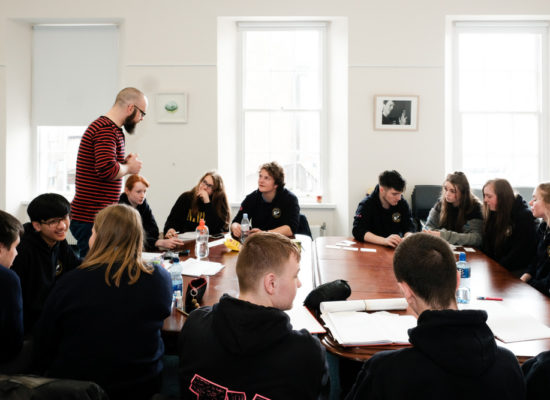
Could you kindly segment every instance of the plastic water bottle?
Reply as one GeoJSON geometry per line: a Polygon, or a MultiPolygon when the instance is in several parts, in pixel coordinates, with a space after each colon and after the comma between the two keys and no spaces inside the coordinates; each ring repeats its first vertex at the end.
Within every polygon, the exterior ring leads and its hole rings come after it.
{"type": "Polygon", "coordinates": [[[177,299],[178,294],[181,298],[182,292],[183,283],[182,276],[182,269],[181,265],[179,261],[179,257],[174,257],[172,260],[172,266],[170,269],[171,278],[172,282],[173,296],[173,301],[177,299]]]}
{"type": "Polygon", "coordinates": [[[466,304],[470,302],[470,286],[471,268],[466,259],[466,254],[463,252],[459,252],[459,260],[457,263],[457,269],[460,273],[460,284],[457,290],[456,295],[457,302],[462,304],[466,304]]]}
{"type": "Polygon", "coordinates": [[[250,228],[250,223],[247,212],[246,214],[245,212],[241,221],[241,241],[243,244],[249,234],[250,228]]]}
{"type": "Polygon", "coordinates": [[[209,232],[208,228],[205,224],[204,219],[201,219],[196,229],[196,236],[195,255],[197,259],[208,257],[209,253],[208,241],[209,239],[209,232]]]}

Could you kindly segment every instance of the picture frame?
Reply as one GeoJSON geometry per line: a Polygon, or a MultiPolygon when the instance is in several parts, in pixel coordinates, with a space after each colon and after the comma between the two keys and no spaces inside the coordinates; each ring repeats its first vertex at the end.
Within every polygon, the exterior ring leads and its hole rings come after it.
{"type": "Polygon", "coordinates": [[[418,107],[419,97],[414,95],[376,95],[374,98],[374,130],[415,131],[418,129],[418,107]]]}
{"type": "Polygon", "coordinates": [[[155,108],[156,112],[156,119],[158,123],[187,123],[188,116],[187,115],[187,93],[157,93],[155,100],[156,104],[155,108]]]}

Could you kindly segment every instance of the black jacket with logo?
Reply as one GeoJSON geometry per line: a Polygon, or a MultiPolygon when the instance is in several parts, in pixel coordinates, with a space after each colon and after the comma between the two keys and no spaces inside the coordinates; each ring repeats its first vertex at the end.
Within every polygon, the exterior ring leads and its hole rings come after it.
{"type": "Polygon", "coordinates": [[[65,240],[58,242],[51,248],[42,238],[39,232],[35,231],[31,223],[25,223],[24,228],[24,233],[21,237],[20,243],[17,247],[18,254],[13,263],[12,268],[19,276],[21,283],[23,302],[23,313],[25,334],[30,333],[42,312],[45,301],[52,289],[57,279],[67,272],[76,268],[81,262],[65,240]]]}
{"type": "Polygon", "coordinates": [[[237,299],[225,294],[215,306],[204,307],[191,312],[181,331],[179,347],[180,365],[180,385],[182,399],[222,399],[235,398],[281,400],[308,400],[327,398],[329,387],[328,371],[325,351],[318,339],[304,330],[298,331],[292,330],[288,315],[279,309],[261,306],[237,299]],[[246,397],[241,396],[244,391],[246,397]]]}
{"type": "Polygon", "coordinates": [[[297,197],[291,192],[284,188],[278,189],[276,195],[270,204],[263,199],[261,192],[257,190],[247,195],[242,203],[238,213],[232,221],[240,224],[244,213],[247,213],[251,224],[251,228],[258,228],[263,231],[277,228],[281,226],[288,225],[295,234],[299,225],[299,219],[300,209],[297,197]]]}
{"type": "Polygon", "coordinates": [[[364,235],[369,232],[382,237],[387,237],[393,234],[401,236],[408,232],[414,232],[415,230],[409,206],[406,200],[402,197],[400,201],[394,206],[390,206],[387,210],[383,207],[379,197],[379,185],[377,185],[372,193],[364,198],[359,204],[355,214],[352,233],[356,240],[360,241],[364,241],[364,235]]]}
{"type": "Polygon", "coordinates": [[[525,387],[519,363],[511,351],[497,346],[493,334],[486,323],[487,315],[485,311],[473,310],[458,311],[454,310],[427,310],[420,315],[417,327],[409,329],[409,337],[412,347],[399,350],[379,352],[366,362],[358,376],[356,382],[346,400],[373,399],[434,399],[458,400],[469,399],[490,400],[516,400],[525,398],[525,387]]]}

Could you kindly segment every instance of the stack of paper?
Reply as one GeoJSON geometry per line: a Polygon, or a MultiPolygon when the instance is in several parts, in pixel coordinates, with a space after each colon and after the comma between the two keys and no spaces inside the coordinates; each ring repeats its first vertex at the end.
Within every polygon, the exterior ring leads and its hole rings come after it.
{"type": "Polygon", "coordinates": [[[182,270],[182,274],[185,275],[197,277],[200,276],[209,276],[217,274],[224,266],[223,264],[215,262],[205,261],[199,260],[192,258],[190,258],[185,261],[181,262],[182,270]]]}
{"type": "Polygon", "coordinates": [[[370,311],[393,310],[406,310],[408,306],[405,298],[390,298],[388,299],[378,299],[358,300],[336,301],[322,302],[320,305],[320,310],[322,314],[331,312],[352,311],[370,311]]]}
{"type": "Polygon", "coordinates": [[[179,234],[178,235],[178,239],[179,239],[185,242],[190,241],[194,241],[196,238],[196,232],[194,231],[189,231],[191,232],[186,232],[179,234]]]}
{"type": "Polygon", "coordinates": [[[305,329],[312,334],[317,333],[325,333],[326,331],[323,327],[315,318],[305,306],[296,306],[290,310],[284,311],[289,315],[291,324],[294,330],[298,330],[305,329]]]}
{"type": "Polygon", "coordinates": [[[499,302],[487,301],[474,301],[469,304],[459,304],[459,309],[477,309],[485,310],[488,315],[487,323],[495,337],[506,343],[531,340],[550,338],[550,328],[539,321],[527,313],[505,306],[499,302]]]}

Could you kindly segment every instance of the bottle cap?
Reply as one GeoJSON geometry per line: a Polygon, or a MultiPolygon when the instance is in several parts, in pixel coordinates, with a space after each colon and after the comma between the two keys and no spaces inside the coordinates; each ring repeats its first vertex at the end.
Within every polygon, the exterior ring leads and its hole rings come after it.
{"type": "Polygon", "coordinates": [[[243,218],[248,218],[248,214],[247,213],[243,213],[243,218]]]}
{"type": "Polygon", "coordinates": [[[204,219],[200,219],[199,226],[204,227],[205,225],[205,221],[204,219]]]}
{"type": "Polygon", "coordinates": [[[460,252],[459,255],[459,261],[466,261],[466,256],[465,252],[460,252]]]}

